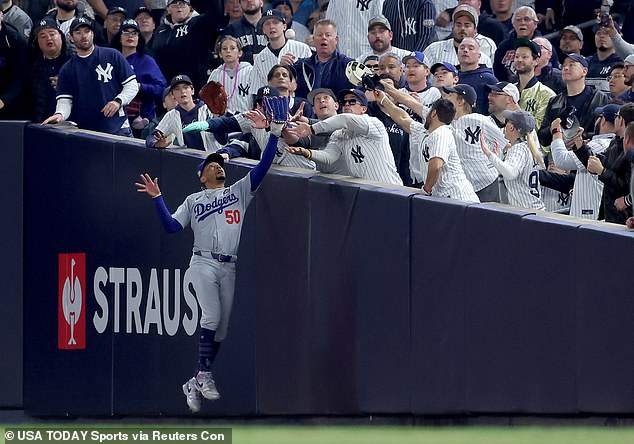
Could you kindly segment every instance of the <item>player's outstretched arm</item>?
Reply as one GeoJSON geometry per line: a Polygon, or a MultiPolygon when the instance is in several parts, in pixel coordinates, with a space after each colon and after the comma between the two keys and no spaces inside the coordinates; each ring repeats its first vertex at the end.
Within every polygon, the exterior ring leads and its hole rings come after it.
{"type": "Polygon", "coordinates": [[[145,173],[140,175],[141,181],[143,183],[136,182],[137,192],[145,193],[153,199],[157,213],[165,229],[169,233],[174,233],[182,230],[183,226],[172,217],[163,199],[158,183],[158,178],[152,179],[149,174],[145,173]]]}
{"type": "Polygon", "coordinates": [[[265,97],[264,101],[266,108],[272,117],[270,125],[271,130],[267,144],[259,162],[250,173],[251,177],[251,190],[255,191],[258,187],[272,164],[277,149],[278,141],[282,131],[287,123],[289,107],[289,102],[288,97],[282,96],[277,97],[265,97]]]}
{"type": "Polygon", "coordinates": [[[409,116],[405,110],[397,106],[389,100],[385,93],[378,90],[374,92],[376,100],[382,110],[389,115],[391,119],[405,131],[410,134],[412,129],[410,129],[413,119],[409,116]]]}

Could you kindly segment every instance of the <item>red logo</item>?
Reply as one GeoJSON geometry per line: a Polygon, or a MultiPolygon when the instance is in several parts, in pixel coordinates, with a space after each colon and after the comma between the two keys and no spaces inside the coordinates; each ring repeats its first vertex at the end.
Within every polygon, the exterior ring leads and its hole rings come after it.
{"type": "Polygon", "coordinates": [[[72,253],[70,254],[59,254],[58,293],[58,350],[86,349],[86,325],[85,290],[86,286],[85,271],[85,253],[72,253]]]}

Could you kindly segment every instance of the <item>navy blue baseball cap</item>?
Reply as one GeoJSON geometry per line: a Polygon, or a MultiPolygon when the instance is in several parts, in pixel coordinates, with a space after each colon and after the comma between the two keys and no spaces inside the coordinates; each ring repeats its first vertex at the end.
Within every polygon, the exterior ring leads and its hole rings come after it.
{"type": "Polygon", "coordinates": [[[473,107],[475,106],[477,99],[477,95],[473,87],[469,85],[465,84],[458,84],[453,87],[449,87],[443,86],[443,90],[447,93],[455,93],[462,97],[473,107]]]}
{"type": "Polygon", "coordinates": [[[602,115],[609,123],[614,123],[616,115],[617,115],[622,105],[614,104],[608,104],[602,107],[599,107],[594,110],[594,114],[597,116],[602,115]]]}
{"type": "Polygon", "coordinates": [[[431,74],[435,74],[436,69],[443,68],[457,76],[458,75],[458,71],[456,67],[452,64],[447,62],[441,62],[439,63],[435,63],[431,68],[431,74]]]}
{"type": "Polygon", "coordinates": [[[574,53],[570,54],[566,54],[565,58],[569,58],[576,62],[580,63],[583,67],[588,68],[588,63],[585,57],[581,55],[574,53]]]}
{"type": "Polygon", "coordinates": [[[530,49],[537,57],[541,56],[541,47],[532,41],[526,38],[518,38],[514,40],[513,44],[513,48],[516,49],[520,47],[526,47],[530,49]]]}
{"type": "Polygon", "coordinates": [[[128,29],[133,29],[138,32],[140,32],[140,28],[136,20],[132,19],[127,19],[122,22],[120,29],[123,30],[121,31],[128,29]]]}
{"type": "Polygon", "coordinates": [[[40,31],[44,29],[54,29],[59,31],[60,29],[55,19],[49,16],[45,16],[39,21],[34,24],[33,35],[37,36],[40,31]]]}
{"type": "Polygon", "coordinates": [[[188,75],[176,75],[171,81],[169,87],[170,92],[178,85],[184,83],[193,86],[193,83],[188,75]]]}
{"type": "Polygon", "coordinates": [[[264,86],[259,88],[256,94],[255,103],[256,104],[261,104],[262,101],[264,97],[269,97],[280,96],[279,90],[277,88],[269,86],[264,86]]]}
{"type": "Polygon", "coordinates": [[[270,9],[263,14],[258,23],[258,27],[262,27],[265,22],[270,19],[276,19],[285,24],[286,23],[286,19],[283,13],[278,10],[274,9],[270,9]]]}
{"type": "Polygon", "coordinates": [[[344,89],[338,93],[338,99],[340,103],[344,100],[345,96],[350,94],[354,95],[361,101],[363,106],[368,106],[368,102],[367,98],[364,93],[364,92],[358,89],[344,89]]]}
{"type": "Polygon", "coordinates": [[[127,10],[121,7],[117,6],[118,7],[114,7],[108,10],[107,15],[108,16],[119,13],[119,14],[123,14],[125,19],[128,15],[127,10]]]}
{"type": "Polygon", "coordinates": [[[204,169],[208,164],[213,162],[217,163],[222,167],[224,167],[224,163],[225,161],[221,154],[217,153],[213,153],[209,155],[208,155],[205,160],[198,165],[197,170],[197,174],[199,178],[200,178],[204,169]]]}
{"type": "Polygon", "coordinates": [[[94,23],[89,17],[83,16],[82,17],[76,18],[73,20],[70,26],[70,31],[71,33],[83,26],[88,27],[89,29],[94,31],[94,23]]]}

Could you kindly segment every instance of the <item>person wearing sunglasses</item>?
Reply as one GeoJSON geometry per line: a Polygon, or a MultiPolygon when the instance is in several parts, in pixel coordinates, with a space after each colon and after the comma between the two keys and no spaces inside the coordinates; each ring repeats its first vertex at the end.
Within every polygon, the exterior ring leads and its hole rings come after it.
{"type": "Polygon", "coordinates": [[[314,134],[332,132],[329,142],[323,150],[314,150],[298,147],[288,147],[287,152],[313,160],[318,164],[330,165],[343,157],[353,176],[364,179],[395,185],[403,185],[402,179],[398,175],[387,132],[380,120],[367,114],[368,101],[364,93],[357,89],[344,89],[337,95],[342,108],[342,113],[311,125],[303,122],[287,131],[293,135],[302,138],[314,134]]]}

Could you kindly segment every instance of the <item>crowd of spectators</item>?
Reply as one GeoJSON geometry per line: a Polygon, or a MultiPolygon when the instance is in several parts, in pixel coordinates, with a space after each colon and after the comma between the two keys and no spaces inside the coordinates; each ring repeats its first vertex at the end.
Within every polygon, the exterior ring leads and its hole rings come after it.
{"type": "Polygon", "coordinates": [[[2,0],[0,16],[0,117],[56,124],[69,119],[82,128],[145,139],[148,147],[185,146],[235,156],[259,157],[266,124],[247,120],[242,113],[259,108],[263,95],[290,95],[295,124],[311,126],[311,136],[291,132],[281,139],[275,163],[351,174],[363,178],[390,177],[389,182],[418,187],[435,196],[434,189],[452,189],[443,182],[443,166],[433,162],[436,176],[429,182],[426,150],[451,159],[451,171],[456,171],[454,153],[425,145],[444,138],[451,127],[461,168],[480,200],[522,202],[505,194],[516,186],[514,172],[524,171],[531,182],[523,185],[547,210],[621,223],[631,217],[629,144],[626,130],[634,117],[629,104],[634,101],[634,9],[631,0],[585,0],[554,2],[539,0],[279,0],[69,0],[2,0]],[[216,116],[197,99],[197,92],[210,80],[222,83],[229,99],[228,113],[216,116]],[[352,62],[362,63],[369,74],[357,82],[350,74],[352,62]],[[504,167],[505,158],[535,162],[528,169],[504,167]],[[377,172],[370,159],[380,158],[386,170],[377,172]],[[406,120],[385,101],[406,112],[406,120]],[[415,138],[410,133],[410,120],[416,124],[415,138]],[[386,167],[386,142],[391,156],[386,167]],[[207,121],[206,128],[190,124],[207,121]],[[479,175],[479,168],[488,169],[489,174],[479,175]],[[499,133],[507,135],[502,147],[499,133]],[[331,154],[312,153],[320,148],[331,154]],[[439,127],[439,134],[425,141],[439,127]]]}

